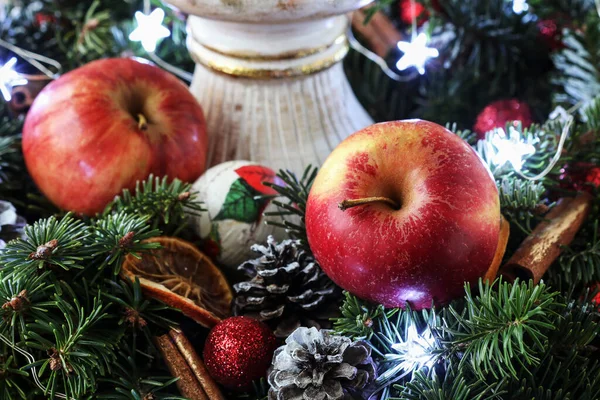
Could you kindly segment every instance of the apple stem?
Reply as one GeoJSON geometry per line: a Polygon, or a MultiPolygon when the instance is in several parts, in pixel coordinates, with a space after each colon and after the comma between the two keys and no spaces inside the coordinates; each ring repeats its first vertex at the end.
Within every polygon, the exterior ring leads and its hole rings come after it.
{"type": "Polygon", "coordinates": [[[145,131],[148,127],[148,123],[146,118],[143,114],[139,113],[137,114],[138,122],[138,128],[143,131],[145,131]]]}
{"type": "Polygon", "coordinates": [[[392,199],[385,197],[365,197],[367,198],[353,199],[347,199],[338,204],[339,210],[345,211],[346,209],[361,205],[370,204],[376,202],[383,202],[389,205],[396,210],[400,209],[400,205],[392,199]]]}

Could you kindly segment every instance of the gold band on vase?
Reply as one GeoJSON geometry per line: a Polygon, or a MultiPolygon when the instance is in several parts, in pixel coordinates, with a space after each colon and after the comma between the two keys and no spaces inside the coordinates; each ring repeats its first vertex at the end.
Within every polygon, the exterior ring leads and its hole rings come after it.
{"type": "Polygon", "coordinates": [[[286,78],[309,75],[319,72],[328,68],[342,60],[349,51],[349,44],[346,36],[342,35],[330,45],[317,49],[302,50],[294,53],[289,53],[279,56],[255,57],[245,56],[237,57],[230,54],[220,52],[196,42],[197,45],[222,56],[252,62],[284,61],[289,60],[300,60],[303,58],[312,56],[319,53],[324,52],[334,46],[341,46],[338,50],[326,57],[319,58],[304,64],[299,64],[285,69],[265,68],[244,67],[234,62],[207,60],[190,51],[192,57],[195,62],[213,70],[225,74],[240,77],[259,79],[271,79],[286,78]]]}

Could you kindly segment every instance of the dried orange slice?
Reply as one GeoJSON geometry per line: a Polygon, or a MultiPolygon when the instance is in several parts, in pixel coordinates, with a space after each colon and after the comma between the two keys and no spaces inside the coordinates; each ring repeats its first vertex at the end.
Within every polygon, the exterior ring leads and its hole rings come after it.
{"type": "Polygon", "coordinates": [[[121,276],[134,280],[137,276],[144,293],[182,311],[186,315],[205,327],[212,327],[229,315],[233,296],[231,289],[221,271],[212,263],[210,259],[190,243],[176,238],[164,237],[155,237],[145,242],[159,242],[162,247],[141,254],[141,258],[137,258],[132,255],[126,257],[121,270],[121,276]]]}

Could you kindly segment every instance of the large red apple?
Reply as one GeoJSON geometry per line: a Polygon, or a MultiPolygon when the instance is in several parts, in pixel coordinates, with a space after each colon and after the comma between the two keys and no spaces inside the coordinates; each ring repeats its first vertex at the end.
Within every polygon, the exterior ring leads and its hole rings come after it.
{"type": "Polygon", "coordinates": [[[395,307],[404,306],[407,302],[416,309],[428,308],[433,304],[442,304],[462,295],[464,282],[473,282],[483,275],[492,263],[499,240],[500,224],[499,196],[494,180],[473,149],[457,136],[437,124],[417,119],[372,125],[348,137],[332,153],[321,168],[310,193],[307,206],[306,223],[309,244],[322,268],[339,286],[362,298],[395,307]]]}
{"type": "Polygon", "coordinates": [[[144,180],[150,173],[193,182],[204,172],[207,147],[205,121],[201,107],[184,84],[170,74],[154,66],[125,58],[95,61],[68,73],[46,86],[35,100],[26,118],[23,133],[23,152],[28,170],[41,191],[60,208],[88,215],[92,215],[100,211],[124,188],[132,188],[137,180],[144,180]]]}

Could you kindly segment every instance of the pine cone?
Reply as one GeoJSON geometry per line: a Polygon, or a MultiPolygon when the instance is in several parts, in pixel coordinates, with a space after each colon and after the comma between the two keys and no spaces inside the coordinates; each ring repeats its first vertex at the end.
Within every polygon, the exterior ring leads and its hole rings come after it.
{"type": "Polygon", "coordinates": [[[0,200],[0,249],[3,249],[8,241],[22,237],[24,232],[23,230],[26,223],[25,219],[17,214],[15,207],[9,202],[0,200]]]}
{"type": "Polygon", "coordinates": [[[308,328],[300,327],[286,339],[286,344],[275,351],[272,369],[267,379],[270,385],[268,400],[334,400],[349,399],[360,397],[359,392],[375,379],[376,372],[374,363],[370,355],[370,347],[363,341],[353,342],[347,337],[334,335],[329,331],[320,331],[315,328],[308,328]]]}
{"type": "Polygon", "coordinates": [[[303,249],[298,240],[286,240],[278,244],[273,237],[269,236],[266,246],[258,245],[252,246],[252,250],[261,255],[259,258],[245,262],[237,268],[252,279],[234,285],[236,295],[233,312],[237,315],[246,315],[272,324],[278,337],[286,337],[300,325],[322,327],[339,311],[339,302],[341,298],[341,290],[325,274],[309,252],[303,249]]]}

